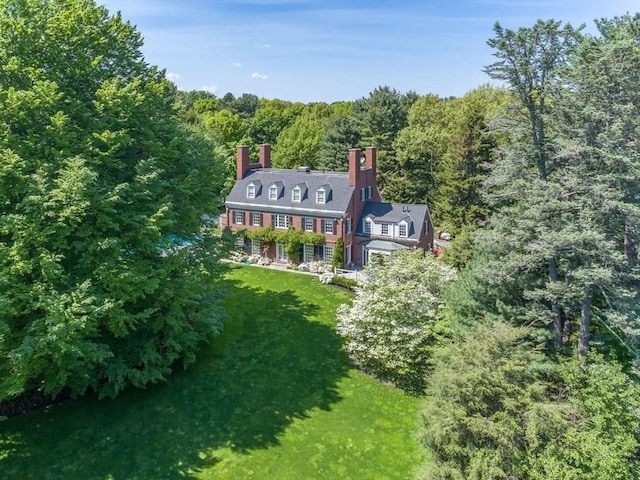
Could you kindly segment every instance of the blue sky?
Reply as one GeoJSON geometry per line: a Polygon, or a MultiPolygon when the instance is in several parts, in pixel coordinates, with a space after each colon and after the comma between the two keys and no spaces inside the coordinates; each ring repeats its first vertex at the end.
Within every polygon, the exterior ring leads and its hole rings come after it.
{"type": "Polygon", "coordinates": [[[640,11],[640,0],[269,0],[96,0],[112,12],[121,11],[124,18],[136,26],[146,40],[143,50],[147,62],[165,69],[168,77],[184,90],[209,90],[217,95],[251,93],[263,97],[305,102],[351,100],[367,96],[376,86],[387,85],[401,92],[412,90],[419,94],[434,93],[444,97],[460,95],[490,80],[481,69],[493,61],[492,52],[485,41],[493,36],[493,25],[497,20],[506,28],[531,27],[537,18],[562,20],[575,26],[586,23],[588,32],[594,32],[593,19],[640,11]]]}

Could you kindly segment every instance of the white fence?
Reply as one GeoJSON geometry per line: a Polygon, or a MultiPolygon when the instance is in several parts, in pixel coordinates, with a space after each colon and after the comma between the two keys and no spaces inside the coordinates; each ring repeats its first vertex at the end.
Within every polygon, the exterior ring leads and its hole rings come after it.
{"type": "Polygon", "coordinates": [[[361,281],[365,279],[364,273],[362,271],[342,269],[335,268],[334,270],[334,274],[340,276],[358,281],[361,281]]]}

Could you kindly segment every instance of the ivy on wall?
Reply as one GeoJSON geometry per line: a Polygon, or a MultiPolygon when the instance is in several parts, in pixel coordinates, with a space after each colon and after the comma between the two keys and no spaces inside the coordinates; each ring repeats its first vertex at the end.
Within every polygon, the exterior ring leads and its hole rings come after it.
{"type": "Polygon", "coordinates": [[[304,244],[311,244],[317,246],[324,244],[325,238],[322,234],[309,232],[304,232],[291,227],[286,230],[276,230],[272,225],[254,230],[245,230],[241,233],[248,238],[254,240],[261,240],[262,242],[279,243],[285,245],[285,249],[289,257],[294,257],[298,255],[300,247],[304,244]]]}

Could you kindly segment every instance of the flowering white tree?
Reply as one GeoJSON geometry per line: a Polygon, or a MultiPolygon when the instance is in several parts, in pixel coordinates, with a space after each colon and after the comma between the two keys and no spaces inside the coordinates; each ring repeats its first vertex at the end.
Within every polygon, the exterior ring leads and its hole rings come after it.
{"type": "Polygon", "coordinates": [[[429,358],[429,351],[434,339],[434,328],[438,322],[443,304],[443,293],[447,285],[455,279],[455,270],[441,262],[432,255],[407,251],[400,251],[380,262],[371,263],[366,268],[366,281],[356,289],[356,296],[352,306],[342,304],[337,310],[337,332],[346,339],[345,347],[352,361],[364,371],[384,381],[389,381],[404,389],[418,391],[423,389],[426,366],[429,358]]]}

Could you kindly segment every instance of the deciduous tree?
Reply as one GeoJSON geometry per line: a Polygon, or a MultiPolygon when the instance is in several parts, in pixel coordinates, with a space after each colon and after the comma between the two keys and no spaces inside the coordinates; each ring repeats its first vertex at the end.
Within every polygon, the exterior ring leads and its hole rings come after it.
{"type": "Polygon", "coordinates": [[[0,149],[3,158],[0,168],[0,364],[0,400],[37,388],[52,395],[66,388],[73,394],[82,394],[88,387],[110,396],[129,385],[140,386],[165,379],[177,360],[192,363],[198,345],[220,330],[223,316],[214,287],[218,254],[208,238],[187,248],[176,248],[175,238],[193,238],[200,228],[202,214],[214,210],[217,173],[208,142],[182,126],[174,112],[175,89],[162,72],[146,64],[140,50],[143,41],[135,28],[90,0],[0,0],[0,149]]]}

